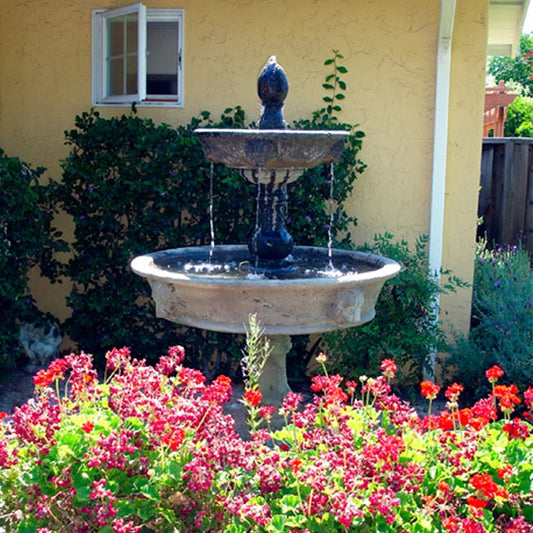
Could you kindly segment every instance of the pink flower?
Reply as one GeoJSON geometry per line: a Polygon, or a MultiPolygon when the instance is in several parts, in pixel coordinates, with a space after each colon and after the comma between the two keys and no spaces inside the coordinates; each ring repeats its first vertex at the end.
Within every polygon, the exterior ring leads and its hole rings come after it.
{"type": "Polygon", "coordinates": [[[261,405],[259,409],[259,416],[267,420],[271,419],[275,411],[275,407],[273,406],[261,405]]]}
{"type": "Polygon", "coordinates": [[[397,370],[397,366],[394,360],[390,359],[384,359],[381,363],[381,369],[383,373],[383,375],[389,379],[395,378],[394,377],[397,370]]]}
{"type": "Polygon", "coordinates": [[[174,361],[176,365],[181,364],[183,361],[185,357],[185,351],[183,347],[178,345],[174,346],[172,346],[168,348],[168,356],[172,358],[174,361]]]}
{"type": "Polygon", "coordinates": [[[120,349],[114,348],[106,353],[106,368],[111,371],[114,371],[121,367],[125,366],[129,362],[131,358],[131,354],[129,348],[125,347],[120,349]]]}
{"type": "Polygon", "coordinates": [[[522,422],[517,417],[511,421],[503,425],[502,430],[508,434],[510,439],[519,439],[524,440],[528,438],[531,433],[530,427],[527,423],[522,422]]]}
{"type": "Polygon", "coordinates": [[[303,396],[299,393],[295,393],[291,391],[285,397],[282,402],[281,406],[280,411],[286,414],[295,412],[299,406],[303,398],[303,396]]]}
{"type": "Polygon", "coordinates": [[[113,519],[113,523],[111,525],[111,530],[115,533],[136,533],[141,532],[142,526],[136,526],[131,522],[127,522],[122,518],[113,519]]]}

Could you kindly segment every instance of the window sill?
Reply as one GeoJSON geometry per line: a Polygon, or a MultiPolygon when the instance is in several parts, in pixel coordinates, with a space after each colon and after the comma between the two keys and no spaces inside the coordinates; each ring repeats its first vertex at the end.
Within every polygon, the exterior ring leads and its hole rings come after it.
{"type": "MultiPolygon", "coordinates": [[[[134,102],[136,108],[145,108],[156,107],[179,108],[183,108],[184,104],[182,103],[166,101],[146,101],[142,102],[134,102]]],[[[93,107],[132,107],[132,103],[124,102],[126,103],[110,102],[108,103],[102,102],[100,103],[92,103],[93,107]]]]}

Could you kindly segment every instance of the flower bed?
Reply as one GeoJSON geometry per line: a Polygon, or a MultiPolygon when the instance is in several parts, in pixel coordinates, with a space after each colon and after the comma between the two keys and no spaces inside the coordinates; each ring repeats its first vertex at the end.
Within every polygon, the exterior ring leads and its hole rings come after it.
{"type": "MultiPolygon", "coordinates": [[[[0,441],[0,524],[9,532],[215,532],[242,533],[251,531],[278,532],[493,532],[524,533],[533,531],[533,440],[528,419],[533,408],[533,389],[528,389],[521,400],[515,388],[497,384],[501,372],[496,367],[487,372],[494,391],[470,409],[458,409],[459,384],[447,388],[448,410],[420,419],[412,408],[392,393],[389,383],[397,369],[390,359],[382,364],[383,375],[376,379],[364,378],[357,384],[326,373],[313,379],[314,401],[301,406],[301,395],[289,393],[280,410],[288,425],[276,431],[268,427],[275,410],[263,404],[254,376],[254,353],[247,354],[247,386],[242,400],[249,416],[252,437],[246,441],[235,433],[233,418],[223,413],[223,405],[231,396],[231,381],[223,375],[208,385],[200,372],[182,366],[183,349],[173,346],[154,368],[132,358],[126,348],[107,353],[107,376],[99,380],[89,355],[83,353],[60,358],[35,376],[36,396],[4,419],[0,441]],[[525,407],[523,418],[514,417],[516,406],[525,407]]],[[[425,382],[421,389],[430,401],[437,396],[438,386],[425,382]]]]}

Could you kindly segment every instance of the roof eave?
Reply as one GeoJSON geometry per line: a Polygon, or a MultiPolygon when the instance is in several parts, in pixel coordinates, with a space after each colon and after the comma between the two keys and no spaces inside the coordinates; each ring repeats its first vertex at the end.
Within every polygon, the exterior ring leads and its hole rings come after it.
{"type": "Polygon", "coordinates": [[[516,55],[519,45],[526,14],[529,6],[530,0],[489,0],[489,7],[488,32],[488,50],[487,54],[490,56],[509,56],[513,57],[516,55]]]}

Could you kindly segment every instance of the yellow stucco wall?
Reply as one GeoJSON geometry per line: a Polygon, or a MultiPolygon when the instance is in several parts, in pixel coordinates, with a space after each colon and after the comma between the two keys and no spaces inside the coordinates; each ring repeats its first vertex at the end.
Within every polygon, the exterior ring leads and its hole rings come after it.
{"type": "MultiPolygon", "coordinates": [[[[343,120],[359,124],[366,136],[361,156],[369,168],[358,180],[348,208],[360,221],[353,234],[356,241],[369,241],[375,233],[389,232],[412,243],[418,235],[429,232],[429,206],[431,185],[436,55],[440,0],[414,0],[406,2],[385,2],[378,0],[146,0],[147,7],[177,7],[185,9],[185,106],[181,109],[140,108],[139,114],[172,124],[185,123],[205,108],[217,116],[226,106],[242,105],[251,119],[259,116],[259,107],[255,91],[257,74],[269,55],[275,54],[287,73],[291,84],[284,114],[289,122],[321,106],[323,78],[327,72],[323,64],[333,48],[341,50],[349,70],[343,120]]],[[[8,154],[48,168],[51,176],[60,179],[59,161],[69,149],[63,145],[63,131],[73,126],[75,115],[91,108],[91,8],[110,8],[128,4],[127,0],[0,0],[0,145],[8,154]]],[[[481,141],[487,26],[487,0],[458,0],[453,45],[445,224],[444,266],[466,281],[471,281],[481,141]]],[[[471,292],[466,289],[442,301],[448,317],[457,328],[467,328],[471,292]]],[[[66,288],[51,287],[35,282],[36,293],[42,307],[65,318],[64,295],[66,288]]],[[[104,115],[127,113],[128,108],[105,108],[104,115]]]]}

